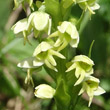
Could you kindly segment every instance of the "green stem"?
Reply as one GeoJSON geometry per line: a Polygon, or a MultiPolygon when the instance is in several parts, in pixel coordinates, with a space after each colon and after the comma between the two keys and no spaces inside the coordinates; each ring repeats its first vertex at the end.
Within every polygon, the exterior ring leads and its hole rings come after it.
{"type": "Polygon", "coordinates": [[[84,9],[79,20],[78,21],[77,25],[76,25],[78,30],[79,30],[82,22],[85,16],[85,11],[84,9]]]}

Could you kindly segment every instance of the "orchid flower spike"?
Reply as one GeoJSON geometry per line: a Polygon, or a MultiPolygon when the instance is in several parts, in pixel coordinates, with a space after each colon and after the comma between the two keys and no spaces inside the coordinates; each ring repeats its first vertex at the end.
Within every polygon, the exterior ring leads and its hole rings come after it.
{"type": "Polygon", "coordinates": [[[75,26],[76,25],[74,25],[70,22],[64,21],[64,23],[63,21],[61,25],[57,27],[58,29],[59,30],[55,32],[50,35],[49,38],[54,37],[58,37],[54,45],[56,47],[58,47],[58,51],[59,51],[65,48],[68,44],[68,43],[72,46],[70,47],[76,48],[78,46],[79,40],[79,35],[77,30],[75,26]]]}
{"type": "Polygon", "coordinates": [[[78,79],[79,78],[75,84],[76,85],[80,84],[83,80],[85,77],[85,76],[93,74],[93,70],[92,66],[94,65],[94,62],[88,57],[84,55],[78,55],[77,57],[76,55],[72,61],[72,65],[65,71],[68,72],[74,69],[75,69],[75,75],[78,79]]]}
{"type": "Polygon", "coordinates": [[[92,76],[87,76],[86,78],[85,76],[84,82],[83,80],[81,91],[80,89],[79,95],[80,95],[84,92],[86,92],[88,94],[89,98],[89,102],[88,106],[90,106],[92,102],[93,97],[94,95],[97,96],[105,93],[105,90],[99,86],[99,81],[100,83],[99,79],[96,78],[92,76]]]}

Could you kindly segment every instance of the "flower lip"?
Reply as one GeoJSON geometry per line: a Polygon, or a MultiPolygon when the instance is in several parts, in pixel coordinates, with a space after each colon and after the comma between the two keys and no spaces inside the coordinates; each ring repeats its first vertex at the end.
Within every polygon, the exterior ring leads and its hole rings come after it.
{"type": "Polygon", "coordinates": [[[72,61],[73,62],[83,62],[90,65],[94,65],[94,62],[88,57],[84,55],[78,55],[77,57],[76,55],[72,61]]]}

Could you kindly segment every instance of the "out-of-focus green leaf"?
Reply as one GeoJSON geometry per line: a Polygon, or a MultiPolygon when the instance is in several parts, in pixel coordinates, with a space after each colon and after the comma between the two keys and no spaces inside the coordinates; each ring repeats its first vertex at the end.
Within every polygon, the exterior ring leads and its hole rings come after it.
{"type": "Polygon", "coordinates": [[[110,8],[110,0],[99,0],[100,8],[98,12],[99,12],[99,13],[105,20],[110,21],[110,10],[109,12],[110,8]]]}
{"type": "Polygon", "coordinates": [[[1,22],[0,23],[0,29],[3,29],[4,25],[5,25],[8,18],[11,10],[12,10],[11,6],[10,8],[12,0],[0,0],[0,21],[3,21],[1,22]]]}

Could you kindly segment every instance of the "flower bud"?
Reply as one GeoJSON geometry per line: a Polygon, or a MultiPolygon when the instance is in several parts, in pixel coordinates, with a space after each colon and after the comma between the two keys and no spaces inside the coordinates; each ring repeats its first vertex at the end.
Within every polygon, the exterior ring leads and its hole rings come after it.
{"type": "Polygon", "coordinates": [[[34,93],[36,97],[43,99],[49,99],[53,98],[53,97],[55,93],[55,88],[54,90],[51,86],[44,84],[42,84],[40,85],[35,88],[35,92],[34,93]]]}
{"type": "Polygon", "coordinates": [[[17,66],[21,68],[26,68],[27,69],[32,68],[36,68],[42,66],[44,64],[43,61],[41,61],[37,59],[34,57],[30,57],[25,59],[19,63],[18,64],[17,66]]]}

